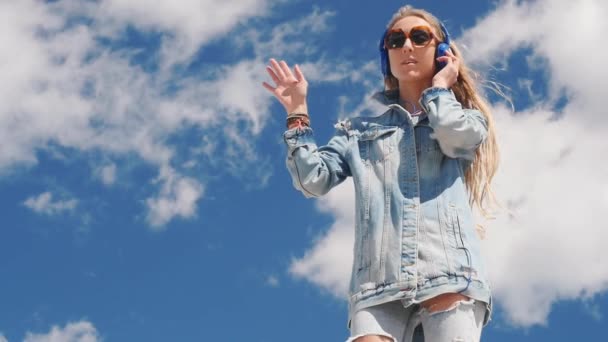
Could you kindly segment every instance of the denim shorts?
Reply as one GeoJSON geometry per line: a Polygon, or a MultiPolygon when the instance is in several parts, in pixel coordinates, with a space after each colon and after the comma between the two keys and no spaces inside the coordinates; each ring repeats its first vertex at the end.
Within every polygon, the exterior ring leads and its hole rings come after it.
{"type": "Polygon", "coordinates": [[[405,307],[401,301],[395,301],[370,307],[357,311],[351,321],[350,336],[346,342],[353,342],[356,338],[368,335],[380,335],[392,338],[394,342],[479,342],[487,306],[486,303],[470,299],[465,301],[459,301],[449,309],[430,313],[424,308],[417,304],[405,307]]]}

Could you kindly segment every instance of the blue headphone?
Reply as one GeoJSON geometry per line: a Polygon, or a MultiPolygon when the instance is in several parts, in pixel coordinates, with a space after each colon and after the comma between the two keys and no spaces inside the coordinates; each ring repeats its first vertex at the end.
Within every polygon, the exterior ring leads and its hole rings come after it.
{"type": "MultiPolygon", "coordinates": [[[[388,33],[389,29],[385,30],[379,43],[379,48],[381,64],[381,69],[383,74],[385,78],[390,75],[392,75],[388,56],[388,51],[385,46],[385,38],[388,33]]],[[[446,39],[438,45],[435,52],[435,58],[446,55],[446,53],[449,49],[450,45],[450,36],[444,24],[440,20],[439,24],[441,28],[442,32],[446,39]]],[[[436,72],[442,69],[446,64],[446,62],[439,62],[435,61],[436,67],[436,72]]]]}

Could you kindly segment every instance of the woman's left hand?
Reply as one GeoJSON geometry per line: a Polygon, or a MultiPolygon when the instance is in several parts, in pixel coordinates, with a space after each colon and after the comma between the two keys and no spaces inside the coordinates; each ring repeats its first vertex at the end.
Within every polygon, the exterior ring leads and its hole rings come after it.
{"type": "Polygon", "coordinates": [[[449,49],[444,56],[436,58],[438,62],[445,62],[446,64],[443,69],[438,72],[433,78],[432,83],[433,87],[439,87],[449,89],[455,84],[459,74],[459,70],[460,62],[459,58],[454,55],[449,49]]]}

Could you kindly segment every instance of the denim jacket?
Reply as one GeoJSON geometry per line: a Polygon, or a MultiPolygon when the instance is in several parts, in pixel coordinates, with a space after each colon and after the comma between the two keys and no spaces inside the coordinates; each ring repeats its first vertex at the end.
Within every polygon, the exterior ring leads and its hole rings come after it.
{"type": "Polygon", "coordinates": [[[480,246],[464,182],[464,174],[474,158],[476,149],[487,136],[487,122],[478,110],[463,109],[451,90],[440,88],[428,88],[422,93],[420,102],[425,114],[413,117],[398,102],[398,91],[377,92],[374,98],[389,107],[382,115],[374,117],[358,117],[338,122],[335,133],[325,146],[318,147],[314,141],[312,129],[307,127],[290,129],[283,134],[288,150],[286,163],[295,187],[307,197],[322,196],[349,176],[353,177],[355,189],[355,233],[354,256],[349,291],[349,328],[351,315],[359,309],[399,299],[406,307],[447,292],[456,292],[487,303],[485,323],[489,320],[491,309],[491,295],[480,253],[480,246]]]}

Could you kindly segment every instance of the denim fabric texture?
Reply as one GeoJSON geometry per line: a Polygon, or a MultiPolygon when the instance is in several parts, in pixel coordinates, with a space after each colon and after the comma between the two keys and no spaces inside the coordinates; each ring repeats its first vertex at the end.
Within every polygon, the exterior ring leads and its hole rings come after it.
{"type": "Polygon", "coordinates": [[[464,174],[474,158],[476,149],[487,137],[487,122],[478,110],[463,109],[450,89],[429,88],[422,93],[420,102],[425,114],[414,117],[399,104],[397,91],[379,92],[373,97],[389,108],[382,114],[374,117],[357,117],[338,122],[335,133],[326,145],[319,147],[315,142],[312,129],[308,127],[296,128],[286,131],[283,136],[288,149],[286,163],[295,187],[307,197],[317,197],[325,194],[348,177],[353,177],[355,189],[355,234],[354,257],[349,288],[349,305],[348,328],[353,314],[361,309],[393,301],[399,300],[407,307],[447,292],[460,293],[486,304],[485,324],[491,317],[491,294],[480,252],[480,246],[464,181],[464,174]]]}
{"type": "Polygon", "coordinates": [[[394,301],[359,310],[353,316],[350,336],[345,342],[352,342],[361,336],[376,335],[391,338],[393,342],[420,342],[429,341],[476,342],[480,340],[486,308],[484,303],[471,299],[467,301],[460,301],[448,309],[431,313],[417,304],[404,307],[400,301],[394,301]]]}

